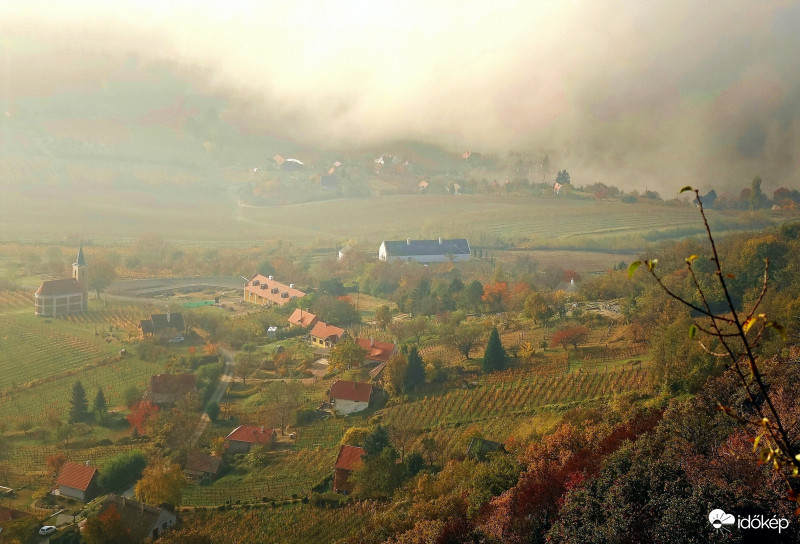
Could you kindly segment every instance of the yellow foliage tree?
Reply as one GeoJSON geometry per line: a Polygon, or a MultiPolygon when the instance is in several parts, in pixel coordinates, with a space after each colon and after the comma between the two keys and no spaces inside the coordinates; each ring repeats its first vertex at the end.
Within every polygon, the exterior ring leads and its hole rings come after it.
{"type": "Polygon", "coordinates": [[[177,464],[172,464],[165,460],[156,460],[144,470],[142,477],[135,486],[135,494],[138,500],[148,504],[158,505],[164,503],[175,505],[180,505],[181,501],[182,491],[186,483],[181,467],[177,464]]]}

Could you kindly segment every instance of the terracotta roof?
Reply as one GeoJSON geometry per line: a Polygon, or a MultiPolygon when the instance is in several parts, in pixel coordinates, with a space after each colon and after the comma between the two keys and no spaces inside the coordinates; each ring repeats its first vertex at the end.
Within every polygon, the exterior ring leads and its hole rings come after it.
{"type": "Polygon", "coordinates": [[[87,490],[92,480],[98,472],[96,468],[82,464],[73,463],[68,461],[63,466],[59,474],[57,481],[57,485],[62,485],[83,491],[87,490]]]}
{"type": "Polygon", "coordinates": [[[298,308],[296,308],[288,319],[288,323],[306,328],[311,326],[316,322],[317,316],[307,311],[298,308]]]}
{"type": "Polygon", "coordinates": [[[280,167],[285,161],[285,159],[280,155],[278,154],[273,157],[273,159],[280,167]]]}
{"type": "Polygon", "coordinates": [[[340,339],[345,332],[344,329],[331,325],[325,323],[321,321],[317,321],[310,333],[312,337],[327,339],[333,337],[340,339]]]}
{"type": "Polygon", "coordinates": [[[63,295],[72,294],[78,294],[82,293],[82,289],[79,283],[73,278],[67,278],[65,279],[43,281],[42,283],[35,293],[36,295],[45,296],[63,295]]]}
{"type": "Polygon", "coordinates": [[[365,358],[371,360],[379,362],[386,362],[391,358],[395,351],[396,347],[394,343],[379,342],[364,338],[357,338],[356,343],[368,352],[365,358]]]}
{"type": "Polygon", "coordinates": [[[151,393],[158,394],[186,394],[195,390],[196,382],[196,374],[161,374],[151,377],[150,388],[151,393]]]}
{"type": "Polygon", "coordinates": [[[226,436],[226,440],[229,440],[263,445],[271,443],[274,429],[249,425],[241,425],[226,436]]]}
{"type": "Polygon", "coordinates": [[[294,298],[301,298],[306,295],[304,292],[265,276],[257,273],[245,286],[245,291],[249,292],[264,298],[274,303],[281,305],[285,304],[294,298]]]}
{"type": "Polygon", "coordinates": [[[189,454],[184,470],[215,474],[218,472],[221,462],[221,458],[198,452],[193,452],[189,454]]]}
{"type": "Polygon", "coordinates": [[[366,452],[363,448],[349,445],[342,445],[338,454],[335,466],[336,469],[354,470],[359,467],[362,462],[362,456],[366,454],[366,452]]]}
{"type": "Polygon", "coordinates": [[[365,402],[369,402],[372,391],[372,385],[368,383],[343,380],[338,380],[332,384],[330,391],[330,398],[335,399],[365,402]]]}

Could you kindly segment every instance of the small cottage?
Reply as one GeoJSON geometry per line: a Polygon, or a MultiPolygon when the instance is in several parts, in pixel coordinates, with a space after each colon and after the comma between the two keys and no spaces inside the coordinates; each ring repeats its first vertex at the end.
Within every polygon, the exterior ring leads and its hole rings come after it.
{"type": "Polygon", "coordinates": [[[229,454],[245,453],[249,452],[252,447],[259,445],[271,449],[274,445],[277,439],[277,434],[274,429],[250,425],[240,425],[225,437],[225,446],[229,454]]]}
{"type": "Polygon", "coordinates": [[[62,467],[56,482],[58,489],[60,495],[76,499],[82,502],[89,502],[99,494],[100,490],[98,482],[99,473],[97,469],[87,464],[79,464],[67,461],[62,467]]]}
{"type": "Polygon", "coordinates": [[[138,501],[121,496],[109,495],[105,501],[98,515],[108,514],[113,508],[119,515],[121,524],[127,530],[132,542],[140,543],[149,538],[156,540],[166,531],[174,527],[177,521],[176,514],[169,509],[145,504],[138,501]]]}
{"type": "Polygon", "coordinates": [[[330,391],[330,401],[338,415],[344,415],[362,411],[368,408],[372,393],[372,385],[368,383],[343,380],[338,380],[332,384],[330,391]]]}
{"type": "Polygon", "coordinates": [[[367,453],[363,448],[349,445],[341,445],[334,468],[334,476],[333,491],[339,493],[351,493],[353,486],[348,480],[351,473],[362,465],[362,456],[367,453]]]}

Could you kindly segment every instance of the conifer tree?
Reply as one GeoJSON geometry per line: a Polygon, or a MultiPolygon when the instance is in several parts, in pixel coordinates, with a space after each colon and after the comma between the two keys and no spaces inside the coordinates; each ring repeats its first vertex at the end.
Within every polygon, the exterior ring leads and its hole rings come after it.
{"type": "Polygon", "coordinates": [[[98,390],[93,402],[92,410],[94,413],[98,423],[102,424],[105,422],[108,412],[108,406],[107,401],[101,387],[98,390]]]}
{"type": "Polygon", "coordinates": [[[81,382],[77,380],[73,386],[72,393],[70,400],[69,423],[77,423],[85,420],[88,414],[88,403],[85,390],[81,382]]]}
{"type": "Polygon", "coordinates": [[[425,377],[425,371],[423,361],[416,346],[412,346],[407,357],[408,364],[405,373],[404,382],[405,390],[407,391],[414,388],[419,384],[424,383],[425,377]]]}
{"type": "Polygon", "coordinates": [[[497,370],[501,370],[505,367],[506,359],[506,354],[501,342],[497,328],[494,326],[491,332],[489,338],[484,355],[483,364],[483,369],[485,372],[489,372],[497,370]]]}

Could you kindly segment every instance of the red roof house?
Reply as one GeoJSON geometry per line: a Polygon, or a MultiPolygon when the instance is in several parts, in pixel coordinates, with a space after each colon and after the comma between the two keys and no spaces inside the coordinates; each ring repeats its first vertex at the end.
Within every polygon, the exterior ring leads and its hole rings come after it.
{"type": "Polygon", "coordinates": [[[249,452],[252,447],[258,445],[271,448],[278,437],[275,430],[263,426],[241,425],[226,436],[226,447],[228,452],[232,454],[249,452]]]}
{"type": "Polygon", "coordinates": [[[368,407],[372,392],[372,385],[368,383],[343,380],[338,380],[332,384],[330,391],[330,400],[338,414],[348,414],[364,410],[368,407]]]}
{"type": "Polygon", "coordinates": [[[364,361],[364,365],[376,365],[388,362],[391,357],[396,353],[396,345],[392,343],[374,341],[373,339],[357,338],[356,343],[363,349],[367,351],[364,361]]]}
{"type": "Polygon", "coordinates": [[[317,316],[307,311],[298,308],[294,310],[294,311],[288,319],[288,322],[293,325],[305,328],[313,327],[317,322],[317,316]]]}
{"type": "Polygon", "coordinates": [[[343,338],[347,334],[344,329],[331,325],[325,323],[321,321],[317,321],[310,333],[312,341],[315,347],[317,346],[327,348],[331,348],[335,346],[337,342],[343,338]]]}
{"type": "Polygon", "coordinates": [[[362,456],[367,453],[363,448],[349,445],[341,445],[339,453],[335,465],[334,481],[333,488],[334,492],[349,493],[352,491],[352,485],[348,481],[349,476],[352,472],[360,467],[362,463],[362,456]]]}
{"type": "Polygon", "coordinates": [[[63,465],[56,482],[61,495],[77,499],[83,502],[88,502],[98,495],[99,491],[99,486],[97,480],[99,474],[97,469],[88,465],[74,463],[68,461],[63,465]]]}

